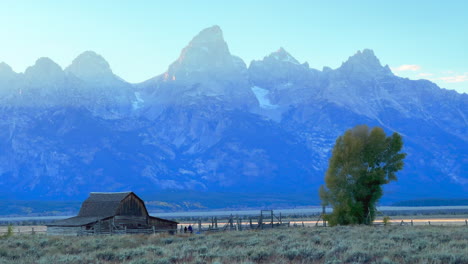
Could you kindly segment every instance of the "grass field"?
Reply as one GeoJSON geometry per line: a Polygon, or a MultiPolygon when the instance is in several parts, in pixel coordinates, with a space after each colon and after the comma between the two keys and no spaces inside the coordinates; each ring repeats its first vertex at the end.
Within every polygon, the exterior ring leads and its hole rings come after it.
{"type": "Polygon", "coordinates": [[[177,235],[98,236],[94,237],[50,237],[43,235],[17,235],[0,239],[0,263],[141,263],[308,263],[454,263],[468,263],[468,228],[464,226],[383,226],[376,227],[362,226],[336,227],[318,228],[306,227],[257,231],[228,232],[207,234],[177,235]]]}

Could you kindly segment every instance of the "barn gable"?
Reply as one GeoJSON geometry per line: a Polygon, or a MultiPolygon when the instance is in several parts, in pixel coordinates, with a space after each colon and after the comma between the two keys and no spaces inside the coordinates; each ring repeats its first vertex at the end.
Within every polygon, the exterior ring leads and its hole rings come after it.
{"type": "Polygon", "coordinates": [[[145,205],[143,200],[141,199],[133,193],[131,193],[125,197],[119,204],[116,211],[116,215],[123,216],[145,216],[145,217],[149,216],[145,205]]]}

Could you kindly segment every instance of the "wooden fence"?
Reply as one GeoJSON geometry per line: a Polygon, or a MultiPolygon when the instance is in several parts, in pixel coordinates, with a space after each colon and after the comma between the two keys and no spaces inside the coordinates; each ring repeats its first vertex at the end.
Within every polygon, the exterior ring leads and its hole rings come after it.
{"type": "Polygon", "coordinates": [[[212,217],[210,222],[206,223],[202,223],[201,218],[195,223],[191,223],[179,224],[179,233],[186,233],[185,228],[188,226],[192,226],[193,232],[201,233],[206,232],[235,231],[254,230],[274,228],[289,227],[291,226],[290,222],[283,221],[281,214],[275,215],[272,210],[261,210],[259,217],[250,217],[247,219],[240,217],[231,215],[226,219],[216,217],[212,217]]]}
{"type": "MultiPolygon", "coordinates": [[[[275,215],[272,210],[261,210],[259,217],[250,217],[247,219],[244,218],[231,216],[226,219],[219,219],[216,217],[212,217],[210,222],[202,223],[201,219],[194,223],[185,223],[179,224],[179,233],[184,233],[184,228],[191,224],[193,232],[199,232],[197,233],[208,232],[254,230],[274,228],[291,227],[326,227],[327,223],[322,216],[324,214],[317,215],[315,220],[293,221],[283,221],[282,214],[275,215]]],[[[387,225],[409,226],[418,225],[463,225],[468,226],[468,219],[453,219],[449,218],[441,219],[434,218],[432,219],[397,219],[388,221],[387,225]]],[[[385,225],[383,220],[376,220],[371,224],[375,226],[381,226],[385,225]]]]}
{"type": "MultiPolygon", "coordinates": [[[[12,226],[12,232],[14,235],[19,234],[25,234],[29,235],[40,234],[46,234],[47,230],[46,226],[12,226]]],[[[0,226],[0,235],[3,235],[8,233],[8,226],[0,226]]]]}
{"type": "MultiPolygon", "coordinates": [[[[145,234],[168,233],[174,234],[177,233],[185,233],[184,227],[192,226],[192,232],[196,233],[211,232],[233,231],[256,230],[261,230],[275,228],[302,227],[325,227],[328,225],[319,214],[315,219],[299,221],[285,221],[281,214],[275,215],[273,211],[269,210],[261,210],[259,217],[252,217],[244,218],[232,215],[226,218],[212,217],[209,222],[202,222],[201,218],[195,222],[179,224],[179,228],[175,230],[150,228],[144,229],[134,229],[120,228],[88,230],[80,229],[77,234],[82,236],[97,235],[145,234]]],[[[434,218],[430,219],[393,219],[388,221],[387,225],[409,226],[418,225],[461,225],[468,226],[468,219],[458,218],[434,218]]],[[[22,234],[30,235],[33,234],[47,234],[47,226],[13,226],[13,235],[22,234]]],[[[8,232],[8,226],[0,226],[0,236],[8,232]]],[[[386,224],[381,220],[377,220],[373,222],[373,226],[382,226],[386,224]]]]}
{"type": "Polygon", "coordinates": [[[114,235],[135,234],[147,234],[166,233],[174,234],[178,231],[175,229],[157,229],[153,226],[152,228],[146,229],[141,228],[137,229],[129,229],[125,227],[120,229],[115,228],[104,230],[94,229],[96,230],[88,230],[82,229],[77,232],[78,236],[100,235],[114,235]]]}

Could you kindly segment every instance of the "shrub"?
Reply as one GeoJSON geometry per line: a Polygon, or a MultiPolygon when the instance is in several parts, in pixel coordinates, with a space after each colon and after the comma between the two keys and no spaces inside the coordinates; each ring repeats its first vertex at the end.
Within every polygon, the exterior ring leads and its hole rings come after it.
{"type": "Polygon", "coordinates": [[[6,236],[7,237],[9,237],[13,235],[13,227],[10,223],[10,225],[8,225],[6,236]]]}
{"type": "Polygon", "coordinates": [[[138,248],[134,249],[129,249],[119,252],[118,253],[118,259],[122,261],[123,260],[128,260],[132,259],[137,256],[140,256],[145,255],[146,252],[141,248],[138,248]]]}
{"type": "Polygon", "coordinates": [[[7,232],[1,236],[0,237],[1,238],[8,238],[12,236],[13,234],[13,227],[10,223],[10,225],[8,225],[7,230],[7,232]]]}
{"type": "Polygon", "coordinates": [[[468,235],[465,226],[460,227],[418,226],[411,227],[393,226],[386,228],[379,228],[364,226],[346,227],[272,229],[261,231],[226,232],[203,235],[203,240],[189,240],[194,237],[144,236],[109,236],[87,237],[50,237],[39,234],[35,236],[20,235],[0,240],[0,263],[42,264],[61,263],[79,264],[84,263],[131,263],[136,264],[157,263],[161,264],[176,263],[198,264],[219,262],[220,263],[300,263],[433,263],[468,263],[466,255],[468,235]],[[165,244],[168,239],[171,243],[165,244]]]}
{"type": "Polygon", "coordinates": [[[368,253],[364,252],[356,251],[358,252],[351,252],[346,259],[346,263],[366,263],[370,261],[371,260],[371,256],[368,253]]]}
{"type": "Polygon", "coordinates": [[[270,257],[271,253],[271,251],[265,248],[261,248],[252,252],[251,256],[249,257],[253,260],[257,262],[266,260],[266,259],[270,257]]]}
{"type": "Polygon", "coordinates": [[[131,264],[152,264],[155,262],[150,262],[149,260],[145,259],[138,259],[134,260],[128,263],[131,264]]]}
{"type": "Polygon", "coordinates": [[[286,258],[290,260],[292,260],[299,256],[300,255],[299,250],[295,249],[291,249],[284,251],[282,255],[286,258]]]}
{"type": "Polygon", "coordinates": [[[4,248],[0,248],[0,258],[4,258],[5,256],[5,258],[8,257],[8,251],[5,249],[4,248]]]}
{"type": "Polygon", "coordinates": [[[117,260],[117,255],[112,251],[104,251],[96,254],[96,258],[100,260],[108,261],[112,261],[117,260]]]}
{"type": "Polygon", "coordinates": [[[385,216],[384,218],[383,216],[383,224],[386,226],[390,224],[390,217],[389,216],[385,216]]]}
{"type": "Polygon", "coordinates": [[[174,241],[174,239],[170,238],[165,239],[163,240],[164,244],[172,244],[174,241]]]}
{"type": "Polygon", "coordinates": [[[57,255],[55,256],[51,256],[41,259],[40,264],[51,264],[49,263],[60,264],[85,263],[89,262],[82,256],[76,255],[57,255]]]}
{"type": "Polygon", "coordinates": [[[165,257],[166,258],[160,258],[158,259],[153,263],[158,264],[170,264],[172,263],[170,259],[165,257]]]}
{"type": "Polygon", "coordinates": [[[150,245],[143,248],[142,249],[142,250],[153,253],[154,254],[158,256],[163,256],[165,252],[165,249],[162,247],[157,246],[153,245],[150,245]]]}

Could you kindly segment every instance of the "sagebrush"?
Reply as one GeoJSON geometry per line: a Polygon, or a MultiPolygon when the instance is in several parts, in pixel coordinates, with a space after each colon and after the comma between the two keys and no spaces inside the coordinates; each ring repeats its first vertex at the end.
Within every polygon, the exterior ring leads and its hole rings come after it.
{"type": "Polygon", "coordinates": [[[303,227],[283,229],[274,229],[259,231],[225,232],[221,233],[184,235],[145,235],[66,237],[50,237],[43,235],[17,235],[0,240],[0,263],[77,263],[192,263],[435,263],[468,263],[468,229],[464,226],[382,226],[378,227],[366,226],[340,226],[336,227],[303,227]]]}

